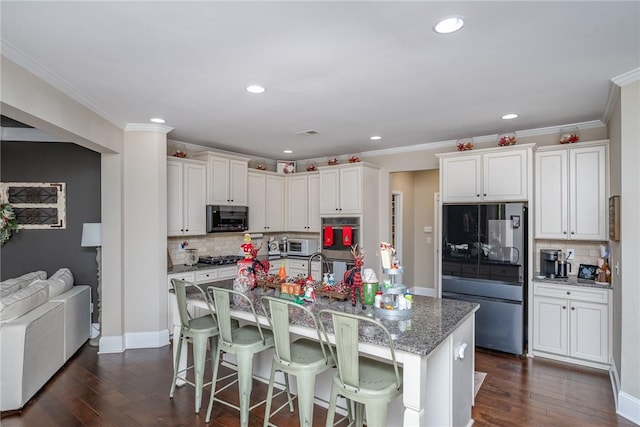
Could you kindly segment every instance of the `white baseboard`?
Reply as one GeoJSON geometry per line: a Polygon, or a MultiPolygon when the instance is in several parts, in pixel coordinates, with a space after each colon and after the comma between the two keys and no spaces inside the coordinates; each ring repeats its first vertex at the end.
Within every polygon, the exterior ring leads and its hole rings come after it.
{"type": "Polygon", "coordinates": [[[149,332],[128,333],[122,336],[112,336],[108,337],[102,336],[100,340],[99,354],[110,353],[121,353],[127,349],[142,348],[157,348],[165,346],[169,344],[169,332],[166,328],[165,330],[149,332]]]}
{"type": "Polygon", "coordinates": [[[617,402],[618,400],[617,414],[625,418],[638,425],[640,425],[640,399],[621,391],[618,394],[617,402]]]}

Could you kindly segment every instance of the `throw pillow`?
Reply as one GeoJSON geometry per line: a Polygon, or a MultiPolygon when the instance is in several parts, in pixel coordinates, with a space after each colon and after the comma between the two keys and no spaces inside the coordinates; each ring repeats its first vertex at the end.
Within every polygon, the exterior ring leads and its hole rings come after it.
{"type": "Polygon", "coordinates": [[[28,273],[16,278],[7,279],[7,280],[0,282],[0,298],[4,297],[8,295],[26,287],[32,283],[37,280],[43,280],[47,278],[47,273],[44,271],[36,271],[28,273]]]}
{"type": "Polygon", "coordinates": [[[60,280],[64,282],[66,286],[70,288],[74,283],[74,278],[71,272],[68,268],[61,268],[56,271],[50,278],[51,279],[56,279],[60,280]]]}
{"type": "Polygon", "coordinates": [[[27,313],[37,307],[45,303],[49,300],[49,284],[43,281],[41,281],[4,297],[0,299],[0,322],[6,322],[17,318],[27,313]]]}

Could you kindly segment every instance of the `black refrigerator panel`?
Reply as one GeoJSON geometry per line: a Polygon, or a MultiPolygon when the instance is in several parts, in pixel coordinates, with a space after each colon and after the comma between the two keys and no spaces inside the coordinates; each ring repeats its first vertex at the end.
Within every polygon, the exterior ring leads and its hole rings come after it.
{"type": "Polygon", "coordinates": [[[443,205],[443,243],[442,252],[443,256],[442,269],[443,275],[499,281],[511,283],[523,283],[525,275],[526,256],[527,208],[523,203],[505,203],[499,204],[465,205],[443,205]]]}

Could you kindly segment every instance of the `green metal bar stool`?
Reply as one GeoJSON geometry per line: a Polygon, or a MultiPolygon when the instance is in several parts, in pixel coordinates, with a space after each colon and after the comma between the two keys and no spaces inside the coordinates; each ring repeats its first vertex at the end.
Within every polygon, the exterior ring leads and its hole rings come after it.
{"type": "MultiPolygon", "coordinates": [[[[216,321],[212,313],[194,318],[190,314],[187,309],[186,287],[191,287],[200,291],[206,300],[206,295],[202,289],[191,283],[182,280],[171,279],[172,287],[176,297],[181,324],[180,337],[174,337],[174,345],[178,344],[174,367],[174,371],[169,398],[173,398],[178,377],[195,387],[195,413],[199,413],[201,405],[203,387],[215,384],[216,374],[215,376],[216,361],[214,355],[218,353],[217,348],[219,329],[216,321]],[[193,364],[179,371],[179,361],[183,344],[192,341],[193,351],[193,364]],[[207,346],[208,341],[210,345],[212,369],[214,373],[210,382],[203,383],[207,346]],[[194,368],[194,382],[188,381],[186,377],[186,371],[194,368]]],[[[212,392],[216,387],[212,386],[212,392]]]]}
{"type": "MultiPolygon", "coordinates": [[[[316,375],[335,367],[335,361],[329,350],[325,346],[315,317],[309,309],[294,302],[274,297],[262,296],[263,308],[272,328],[275,341],[275,353],[273,359],[265,410],[264,427],[268,427],[271,414],[271,404],[276,370],[280,371],[287,375],[291,374],[297,377],[298,402],[300,426],[312,426],[316,375]],[[317,340],[302,338],[292,342],[289,328],[291,315],[315,328],[317,333],[317,340]]],[[[293,411],[292,400],[290,396],[288,401],[291,413],[293,411]]]]}
{"type": "Polygon", "coordinates": [[[248,426],[253,374],[253,358],[255,354],[267,349],[274,347],[274,338],[272,332],[261,327],[251,299],[246,294],[232,290],[211,286],[206,289],[208,294],[212,299],[219,328],[218,343],[218,349],[215,356],[216,372],[219,361],[221,351],[236,355],[240,406],[239,408],[216,398],[213,389],[210,397],[210,401],[205,422],[209,422],[214,400],[215,400],[240,410],[240,425],[244,427],[248,426]],[[234,328],[230,314],[231,301],[235,304],[245,304],[253,314],[255,323],[234,328]]]}
{"type": "Polygon", "coordinates": [[[355,425],[363,426],[363,408],[366,412],[367,427],[386,427],[387,404],[402,394],[402,371],[397,364],[393,342],[390,333],[382,324],[368,317],[330,310],[323,310],[319,312],[320,324],[327,339],[326,329],[323,322],[330,315],[333,325],[333,329],[335,336],[335,352],[334,356],[337,362],[338,370],[333,380],[326,424],[327,427],[333,426],[337,398],[338,394],[355,403],[355,425]],[[372,328],[366,333],[375,333],[380,340],[387,342],[392,360],[391,364],[360,356],[358,349],[360,328],[372,328]]]}

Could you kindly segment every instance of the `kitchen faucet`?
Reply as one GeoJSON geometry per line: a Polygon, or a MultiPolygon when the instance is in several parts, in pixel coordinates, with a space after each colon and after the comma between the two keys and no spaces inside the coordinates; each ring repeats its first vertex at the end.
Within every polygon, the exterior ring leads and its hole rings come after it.
{"type": "MultiPolygon", "coordinates": [[[[313,258],[320,255],[321,261],[324,261],[325,266],[327,272],[331,272],[331,270],[328,261],[326,257],[323,253],[319,252],[316,252],[309,256],[308,261],[308,273],[307,277],[311,277],[312,262],[313,258]]],[[[321,267],[321,276],[323,272],[322,268],[321,267]]]]}

